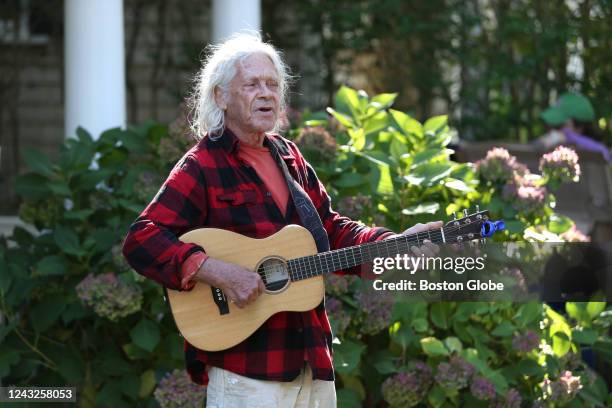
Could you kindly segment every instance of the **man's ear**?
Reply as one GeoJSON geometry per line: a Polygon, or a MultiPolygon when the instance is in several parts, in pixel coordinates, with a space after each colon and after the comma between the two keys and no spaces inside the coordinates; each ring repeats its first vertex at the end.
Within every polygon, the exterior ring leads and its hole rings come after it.
{"type": "Polygon", "coordinates": [[[214,90],[214,97],[216,105],[224,111],[227,109],[227,104],[225,100],[225,92],[218,86],[216,86],[214,90]]]}

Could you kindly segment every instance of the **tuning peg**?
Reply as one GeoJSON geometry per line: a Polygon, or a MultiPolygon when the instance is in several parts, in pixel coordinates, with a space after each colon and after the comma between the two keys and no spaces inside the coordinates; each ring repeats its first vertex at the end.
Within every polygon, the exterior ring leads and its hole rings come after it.
{"type": "Polygon", "coordinates": [[[453,221],[457,219],[456,214],[454,211],[452,215],[453,215],[453,221]]]}
{"type": "Polygon", "coordinates": [[[463,211],[464,216],[467,217],[468,217],[468,211],[469,210],[465,209],[463,211]]]}
{"type": "Polygon", "coordinates": [[[480,210],[479,205],[476,205],[476,212],[480,212],[480,210]]]}

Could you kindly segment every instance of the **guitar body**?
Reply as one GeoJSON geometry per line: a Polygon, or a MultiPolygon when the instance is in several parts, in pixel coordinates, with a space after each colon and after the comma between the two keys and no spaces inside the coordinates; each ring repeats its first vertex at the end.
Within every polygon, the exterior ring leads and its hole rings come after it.
{"type": "MultiPolygon", "coordinates": [[[[182,291],[168,290],[169,303],[178,329],[187,341],[199,349],[210,351],[217,351],[229,348],[245,340],[275,313],[282,311],[306,311],[315,308],[323,299],[325,291],[323,277],[317,276],[311,278],[294,281],[287,281],[280,288],[268,282],[265,286],[269,289],[254,302],[243,309],[228,301],[229,313],[221,314],[210,286],[199,281],[191,291],[182,291]]],[[[290,224],[271,236],[263,239],[253,239],[233,232],[212,228],[204,228],[191,231],[181,236],[180,240],[187,243],[195,243],[203,247],[210,257],[239,265],[251,271],[263,270],[267,269],[276,274],[281,273],[283,261],[316,254],[317,250],[315,242],[308,230],[300,226],[290,224]]]]}

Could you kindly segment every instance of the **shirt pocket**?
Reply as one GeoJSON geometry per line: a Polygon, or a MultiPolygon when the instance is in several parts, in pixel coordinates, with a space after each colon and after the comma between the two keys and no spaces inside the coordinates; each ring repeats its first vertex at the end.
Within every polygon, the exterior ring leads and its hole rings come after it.
{"type": "Polygon", "coordinates": [[[244,205],[248,206],[257,204],[263,201],[257,191],[252,189],[247,189],[243,190],[238,190],[217,195],[216,200],[223,206],[240,206],[244,205]]]}

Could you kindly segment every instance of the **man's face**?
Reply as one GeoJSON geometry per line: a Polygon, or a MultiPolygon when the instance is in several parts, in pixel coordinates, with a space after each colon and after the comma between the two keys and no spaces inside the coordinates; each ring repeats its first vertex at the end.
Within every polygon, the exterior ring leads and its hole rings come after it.
{"type": "Polygon", "coordinates": [[[226,104],[226,125],[231,129],[238,132],[249,134],[266,132],[273,129],[279,114],[279,81],[278,74],[271,60],[265,54],[253,54],[236,64],[237,72],[230,84],[225,100],[226,104]]]}

